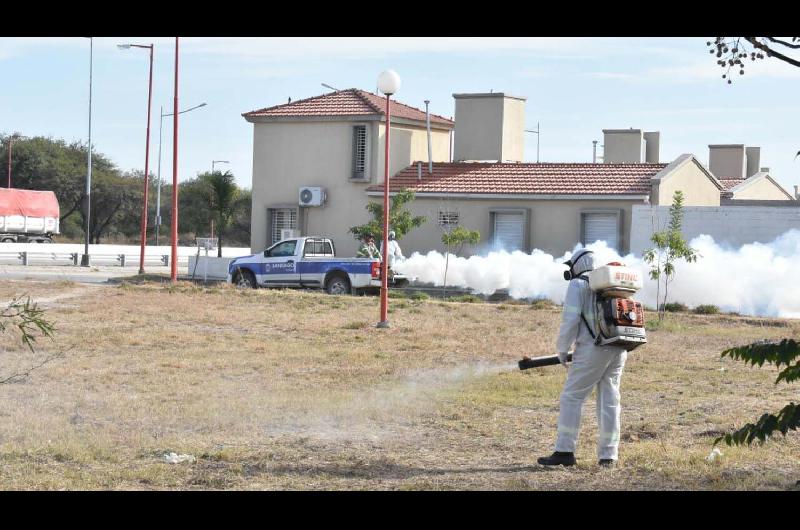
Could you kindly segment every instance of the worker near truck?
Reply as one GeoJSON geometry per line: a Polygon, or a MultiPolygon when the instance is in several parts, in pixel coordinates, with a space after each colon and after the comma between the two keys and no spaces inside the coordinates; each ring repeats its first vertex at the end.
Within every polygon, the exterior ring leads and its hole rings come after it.
{"type": "Polygon", "coordinates": [[[357,252],[356,257],[361,258],[381,259],[381,255],[378,249],[375,244],[374,237],[367,234],[362,237],[362,243],[357,252]]]}
{"type": "MultiPolygon", "coordinates": [[[[391,268],[394,266],[396,259],[400,259],[401,260],[405,259],[402,253],[402,251],[396,239],[396,235],[394,230],[390,230],[388,234],[388,267],[391,268]]],[[[381,245],[380,251],[381,257],[383,254],[383,242],[381,245]]]]}
{"type": "Polygon", "coordinates": [[[570,466],[575,465],[575,451],[580,428],[582,405],[595,386],[597,391],[598,436],[597,449],[600,466],[613,467],[618,459],[618,448],[620,433],[620,380],[628,352],[621,347],[596,345],[589,328],[589,323],[595,321],[595,294],[590,288],[586,274],[596,268],[592,251],[581,249],[573,254],[572,258],[564,264],[571,268],[564,275],[569,282],[565,298],[556,349],[560,362],[567,370],[567,378],[560,397],[560,406],[555,451],[552,455],[538,459],[539,464],[547,466],[563,465],[570,466]],[[567,355],[574,343],[572,364],[567,365],[567,355]]]}

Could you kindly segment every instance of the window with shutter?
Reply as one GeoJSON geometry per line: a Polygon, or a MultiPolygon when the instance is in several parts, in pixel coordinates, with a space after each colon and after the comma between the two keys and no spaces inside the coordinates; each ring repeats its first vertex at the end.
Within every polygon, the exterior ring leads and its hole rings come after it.
{"type": "Polygon", "coordinates": [[[605,241],[609,248],[619,251],[619,214],[615,212],[598,212],[596,213],[582,213],[583,226],[582,227],[583,239],[582,244],[587,245],[599,241],[605,241]]]}
{"type": "Polygon", "coordinates": [[[366,168],[367,162],[366,158],[367,148],[367,127],[364,125],[358,125],[353,127],[353,164],[352,179],[366,179],[366,168]]]}
{"type": "Polygon", "coordinates": [[[494,245],[509,252],[524,248],[524,215],[515,213],[494,213],[494,245]]]}

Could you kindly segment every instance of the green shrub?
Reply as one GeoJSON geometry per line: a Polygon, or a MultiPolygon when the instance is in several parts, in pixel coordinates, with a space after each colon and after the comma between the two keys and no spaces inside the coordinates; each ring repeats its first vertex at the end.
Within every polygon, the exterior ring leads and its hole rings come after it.
{"type": "Polygon", "coordinates": [[[473,303],[480,302],[483,300],[479,297],[471,294],[464,295],[449,297],[449,301],[458,302],[473,303]]]}
{"type": "Polygon", "coordinates": [[[388,292],[388,298],[392,298],[401,299],[407,298],[407,297],[406,293],[402,291],[390,290],[388,292]]]}
{"type": "Polygon", "coordinates": [[[529,309],[537,310],[541,310],[550,309],[556,306],[551,300],[546,299],[539,299],[532,301],[529,309]]]}
{"type": "Polygon", "coordinates": [[[718,306],[711,304],[702,304],[694,308],[693,313],[698,314],[717,314],[720,312],[718,306]]]}
{"type": "Polygon", "coordinates": [[[411,300],[419,301],[426,300],[427,300],[431,297],[426,293],[421,291],[417,291],[408,296],[411,300]]]}
{"type": "Polygon", "coordinates": [[[673,302],[664,304],[664,310],[668,312],[684,312],[688,311],[688,307],[684,304],[677,302],[673,302]]]}

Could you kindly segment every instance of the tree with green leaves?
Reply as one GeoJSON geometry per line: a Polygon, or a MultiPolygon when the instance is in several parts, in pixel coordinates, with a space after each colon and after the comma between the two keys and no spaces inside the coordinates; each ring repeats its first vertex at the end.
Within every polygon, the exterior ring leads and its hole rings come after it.
{"type": "Polygon", "coordinates": [[[445,231],[441,238],[442,242],[445,246],[445,268],[443,282],[443,296],[446,296],[447,276],[449,265],[449,257],[451,249],[455,248],[455,255],[458,256],[466,244],[475,245],[480,241],[480,232],[476,230],[470,230],[462,226],[448,224],[440,227],[445,231]]]}
{"type": "MultiPolygon", "coordinates": [[[[394,230],[396,239],[400,240],[413,229],[419,227],[427,220],[425,216],[415,216],[404,207],[413,200],[415,195],[412,190],[402,189],[391,197],[389,215],[389,222],[390,230],[394,230]]],[[[367,223],[352,227],[348,230],[357,240],[361,240],[366,235],[371,235],[377,240],[383,240],[383,202],[369,202],[365,207],[374,218],[367,223]]]]}
{"type": "Polygon", "coordinates": [[[222,257],[222,245],[223,235],[231,224],[234,215],[239,193],[239,189],[235,182],[234,176],[228,171],[222,172],[216,171],[199,175],[199,180],[203,185],[204,197],[212,218],[216,222],[218,242],[218,257],[222,257]]]}
{"type": "MultiPolygon", "coordinates": [[[[728,356],[733,359],[741,360],[748,364],[761,367],[766,363],[773,364],[779,369],[785,366],[779,373],[775,382],[776,385],[782,381],[789,383],[800,379],[800,344],[792,339],[784,339],[780,342],[770,341],[758,342],[743,346],[728,349],[722,352],[722,357],[728,356]]],[[[714,446],[723,440],[728,445],[749,445],[756,440],[763,443],[775,432],[779,432],[785,436],[789,430],[797,430],[800,426],[800,405],[791,402],[775,414],[765,413],[754,423],[749,423],[734,431],[715,439],[714,446]]]]}
{"type": "Polygon", "coordinates": [[[649,273],[651,279],[657,282],[656,302],[659,320],[663,320],[665,312],[665,305],[668,298],[669,286],[676,276],[675,263],[681,259],[687,262],[695,262],[698,257],[696,250],[689,246],[682,234],[681,229],[683,217],[683,195],[681,191],[676,191],[673,196],[673,202],[669,211],[670,220],[669,225],[665,230],[654,232],[651,237],[651,242],[656,246],[645,251],[643,255],[643,260],[651,266],[649,273]],[[663,284],[663,300],[661,296],[661,288],[663,284]]]}

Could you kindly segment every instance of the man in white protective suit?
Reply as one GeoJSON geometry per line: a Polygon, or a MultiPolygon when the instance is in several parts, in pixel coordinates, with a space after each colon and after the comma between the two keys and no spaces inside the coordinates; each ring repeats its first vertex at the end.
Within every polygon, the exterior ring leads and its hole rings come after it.
{"type": "Polygon", "coordinates": [[[556,348],[560,362],[568,371],[567,378],[560,397],[560,410],[555,451],[551,456],[539,458],[537,463],[548,466],[560,465],[571,466],[575,464],[575,450],[580,428],[582,404],[596,386],[597,394],[598,437],[597,448],[600,466],[613,467],[617,460],[620,431],[620,380],[628,352],[620,347],[596,345],[593,338],[596,306],[594,293],[590,288],[586,274],[595,268],[593,252],[583,249],[574,253],[571,259],[564,264],[571,268],[564,275],[569,282],[563,307],[562,318],[556,348]],[[567,365],[567,355],[574,342],[572,364],[567,365]]]}
{"type": "MultiPolygon", "coordinates": [[[[395,231],[390,230],[388,234],[388,250],[387,255],[388,263],[388,267],[391,268],[394,266],[396,259],[404,260],[404,257],[402,251],[398,243],[395,238],[396,236],[395,231]]],[[[381,256],[383,256],[383,243],[381,243],[380,252],[381,256]]]]}

